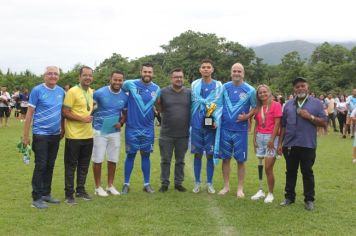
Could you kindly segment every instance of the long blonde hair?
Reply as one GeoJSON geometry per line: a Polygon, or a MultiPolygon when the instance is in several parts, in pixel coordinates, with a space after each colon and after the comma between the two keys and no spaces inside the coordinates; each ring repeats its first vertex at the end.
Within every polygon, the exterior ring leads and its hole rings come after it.
{"type": "Polygon", "coordinates": [[[257,106],[256,104],[257,111],[260,111],[262,106],[263,105],[261,100],[259,98],[258,93],[260,89],[264,87],[265,89],[266,87],[267,91],[269,94],[267,102],[267,108],[269,109],[270,106],[272,102],[272,92],[270,88],[266,84],[262,84],[258,86],[256,90],[256,96],[257,106]]]}

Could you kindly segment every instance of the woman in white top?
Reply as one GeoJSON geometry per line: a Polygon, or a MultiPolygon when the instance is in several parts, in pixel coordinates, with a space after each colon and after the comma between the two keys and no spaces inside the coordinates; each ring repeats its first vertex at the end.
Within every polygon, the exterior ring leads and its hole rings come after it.
{"type": "Polygon", "coordinates": [[[343,138],[346,138],[346,124],[347,108],[344,94],[339,96],[339,101],[336,105],[337,114],[337,118],[339,123],[339,129],[341,134],[343,138]]]}

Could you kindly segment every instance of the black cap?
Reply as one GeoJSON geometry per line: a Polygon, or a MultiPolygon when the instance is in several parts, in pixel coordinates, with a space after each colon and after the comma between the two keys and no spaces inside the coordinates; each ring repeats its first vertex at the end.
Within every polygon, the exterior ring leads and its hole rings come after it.
{"type": "Polygon", "coordinates": [[[298,82],[307,82],[307,80],[305,78],[301,77],[296,77],[293,81],[292,83],[294,87],[298,82]]]}

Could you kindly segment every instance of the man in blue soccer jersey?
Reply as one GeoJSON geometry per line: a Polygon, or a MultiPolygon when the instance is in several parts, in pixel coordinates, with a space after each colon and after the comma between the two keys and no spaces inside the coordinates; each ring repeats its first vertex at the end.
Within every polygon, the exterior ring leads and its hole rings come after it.
{"type": "Polygon", "coordinates": [[[41,209],[48,207],[47,203],[58,204],[61,202],[51,196],[51,189],[52,177],[60,141],[64,133],[63,127],[61,124],[61,112],[64,96],[64,91],[60,86],[56,86],[59,79],[59,68],[55,66],[48,66],[44,74],[44,83],[33,88],[29,98],[29,105],[24,125],[23,142],[26,146],[30,143],[29,132],[31,123],[33,119],[32,131],[33,135],[32,140],[32,146],[35,156],[35,166],[32,179],[32,197],[33,199],[32,206],[41,209]]]}
{"type": "Polygon", "coordinates": [[[134,161],[137,151],[141,151],[141,167],[144,178],[144,186],[143,190],[148,193],[153,193],[154,191],[150,184],[150,154],[153,150],[154,136],[154,106],[156,101],[160,95],[160,90],[159,86],[152,82],[153,74],[153,65],[149,63],[144,63],[141,67],[141,78],[125,81],[122,87],[123,90],[129,92],[128,104],[127,125],[125,131],[126,150],[127,156],[125,163],[124,174],[125,178],[122,190],[122,194],[126,194],[129,192],[130,178],[134,165],[134,161]]]}
{"type": "Polygon", "coordinates": [[[238,179],[237,198],[244,198],[243,186],[244,182],[245,168],[244,164],[247,159],[248,141],[248,119],[253,116],[256,105],[256,92],[254,88],[244,81],[244,69],[243,65],[239,63],[235,63],[231,69],[231,75],[232,81],[225,83],[223,91],[223,112],[221,120],[220,153],[220,157],[223,161],[222,167],[224,182],[224,188],[218,192],[219,195],[224,195],[230,191],[229,181],[230,167],[230,162],[232,155],[238,163],[238,179]]]}
{"type": "Polygon", "coordinates": [[[93,97],[96,108],[93,114],[94,142],[92,155],[94,179],[95,181],[95,194],[99,196],[105,197],[109,194],[116,195],[120,194],[113,185],[116,167],[116,163],[119,161],[120,143],[120,129],[126,121],[128,95],[120,89],[124,81],[124,73],[118,70],[111,73],[110,84],[99,89],[94,92],[93,97]],[[108,180],[106,191],[101,187],[101,166],[106,153],[107,156],[108,180]]]}
{"type": "Polygon", "coordinates": [[[214,70],[212,61],[208,59],[204,59],[201,63],[199,71],[200,71],[202,78],[195,80],[192,84],[192,97],[191,120],[191,151],[194,155],[194,165],[195,185],[193,190],[194,194],[200,192],[201,186],[201,180],[200,178],[202,162],[202,157],[204,152],[206,153],[207,163],[206,169],[207,171],[207,192],[213,194],[215,193],[212,182],[214,171],[214,164],[213,160],[214,150],[215,138],[220,117],[216,115],[221,107],[219,103],[221,98],[222,83],[212,78],[212,74],[214,70]],[[211,111],[210,113],[214,120],[212,126],[205,126],[204,123],[206,117],[209,109],[209,106],[211,111]],[[216,105],[217,109],[210,108],[216,105]]]}

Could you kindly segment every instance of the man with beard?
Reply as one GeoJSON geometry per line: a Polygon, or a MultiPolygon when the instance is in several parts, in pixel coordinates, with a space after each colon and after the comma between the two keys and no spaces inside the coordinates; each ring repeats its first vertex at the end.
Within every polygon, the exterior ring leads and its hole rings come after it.
{"type": "Polygon", "coordinates": [[[305,210],[314,210],[314,205],[315,187],[313,170],[312,168],[316,157],[317,135],[317,126],[323,127],[327,127],[327,118],[323,106],[320,101],[308,95],[309,91],[309,87],[305,78],[301,77],[298,77],[293,80],[293,86],[296,96],[294,100],[286,104],[283,112],[281,133],[279,143],[279,153],[283,152],[286,162],[286,175],[285,198],[280,205],[283,206],[288,206],[294,203],[296,195],[295,190],[296,182],[297,180],[298,168],[300,166],[303,179],[305,210]]]}
{"type": "Polygon", "coordinates": [[[141,167],[144,179],[144,186],[143,190],[148,193],[153,193],[154,191],[150,184],[150,154],[153,150],[154,138],[154,106],[156,101],[160,95],[160,90],[159,86],[152,82],[153,74],[153,65],[149,63],[144,63],[141,67],[141,78],[125,81],[122,87],[123,90],[129,92],[128,103],[127,125],[125,131],[126,151],[127,157],[125,161],[124,176],[124,184],[122,190],[122,194],[127,194],[129,191],[130,179],[134,164],[134,162],[137,151],[140,151],[141,155],[141,167]]]}
{"type": "Polygon", "coordinates": [[[245,71],[243,65],[239,63],[235,63],[231,68],[231,81],[224,84],[223,88],[223,109],[221,121],[220,153],[219,157],[223,159],[222,168],[224,183],[224,188],[217,194],[224,195],[230,191],[229,181],[230,167],[230,161],[233,156],[237,162],[237,167],[238,183],[236,195],[239,199],[245,197],[243,189],[245,172],[245,162],[247,161],[248,141],[248,120],[253,116],[256,105],[256,90],[244,80],[245,71]]]}
{"type": "Polygon", "coordinates": [[[65,172],[65,202],[70,205],[76,204],[73,196],[74,192],[74,175],[77,170],[77,176],[76,180],[77,184],[75,197],[85,200],[91,200],[90,196],[85,189],[85,184],[91,157],[93,145],[93,139],[92,118],[91,114],[93,110],[93,93],[91,88],[89,87],[93,80],[93,71],[90,67],[84,66],[80,69],[79,78],[79,84],[68,90],[63,104],[62,113],[65,118],[65,150],[64,154],[65,172]]]}
{"type": "Polygon", "coordinates": [[[117,70],[117,71],[112,72],[109,86],[105,86],[95,91],[93,96],[96,109],[94,110],[93,117],[94,138],[94,142],[92,158],[93,164],[93,169],[95,184],[95,194],[99,196],[105,197],[109,194],[116,195],[120,194],[113,185],[115,175],[116,165],[119,159],[120,147],[120,128],[124,125],[126,118],[127,109],[126,109],[128,97],[126,93],[120,89],[124,81],[124,75],[122,71],[117,70]],[[108,178],[106,192],[101,186],[101,167],[104,160],[105,154],[107,154],[108,178]]]}

